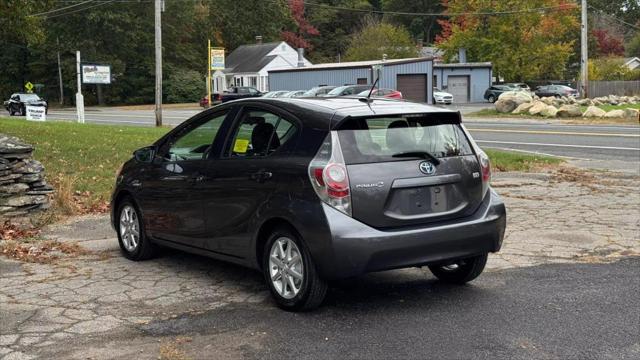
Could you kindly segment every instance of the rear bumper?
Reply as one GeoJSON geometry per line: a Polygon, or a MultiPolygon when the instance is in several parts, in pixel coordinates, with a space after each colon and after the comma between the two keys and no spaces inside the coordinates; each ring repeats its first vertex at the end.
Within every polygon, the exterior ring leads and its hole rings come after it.
{"type": "Polygon", "coordinates": [[[506,212],[503,202],[492,189],[488,196],[474,215],[444,224],[439,224],[426,227],[417,227],[388,230],[378,230],[347,216],[324,204],[324,211],[332,234],[330,247],[332,256],[315,259],[321,274],[327,279],[337,279],[356,276],[369,272],[426,265],[445,261],[473,256],[489,252],[498,252],[502,244],[506,223],[506,212]]]}

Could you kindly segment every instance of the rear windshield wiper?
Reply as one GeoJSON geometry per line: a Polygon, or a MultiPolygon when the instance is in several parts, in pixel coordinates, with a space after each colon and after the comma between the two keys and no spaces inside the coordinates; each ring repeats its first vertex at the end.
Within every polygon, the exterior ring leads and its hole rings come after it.
{"type": "Polygon", "coordinates": [[[438,165],[441,161],[433,155],[426,151],[408,151],[410,152],[405,152],[394,154],[393,153],[392,157],[415,157],[424,158],[428,160],[430,160],[435,164],[433,165],[438,165]]]}

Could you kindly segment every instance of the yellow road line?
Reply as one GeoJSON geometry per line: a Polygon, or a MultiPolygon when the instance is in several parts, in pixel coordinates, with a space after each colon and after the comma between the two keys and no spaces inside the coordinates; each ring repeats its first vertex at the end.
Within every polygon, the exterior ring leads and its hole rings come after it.
{"type": "Polygon", "coordinates": [[[621,137],[640,138],[640,135],[636,134],[605,133],[579,132],[548,131],[522,130],[493,129],[475,128],[471,128],[467,127],[468,130],[474,132],[485,132],[508,133],[538,134],[545,135],[566,135],[589,136],[621,137]]]}

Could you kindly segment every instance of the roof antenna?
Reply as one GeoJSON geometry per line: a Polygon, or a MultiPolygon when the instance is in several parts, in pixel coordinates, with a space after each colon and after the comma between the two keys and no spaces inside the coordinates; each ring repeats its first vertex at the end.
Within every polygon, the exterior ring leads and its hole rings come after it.
{"type": "Polygon", "coordinates": [[[369,103],[373,101],[370,98],[372,93],[375,88],[375,87],[379,80],[379,75],[374,82],[366,98],[359,98],[359,100],[365,102],[369,103]]]}

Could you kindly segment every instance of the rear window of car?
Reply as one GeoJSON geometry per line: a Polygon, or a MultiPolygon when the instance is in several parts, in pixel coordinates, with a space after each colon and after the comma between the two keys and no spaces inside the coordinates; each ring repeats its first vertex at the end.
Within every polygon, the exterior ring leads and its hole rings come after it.
{"type": "Polygon", "coordinates": [[[438,158],[473,155],[473,151],[468,139],[461,128],[456,114],[421,114],[419,115],[396,115],[387,117],[353,118],[346,121],[338,130],[338,134],[344,158],[347,164],[355,164],[406,160],[410,158],[397,156],[404,153],[426,152],[438,158]]]}

